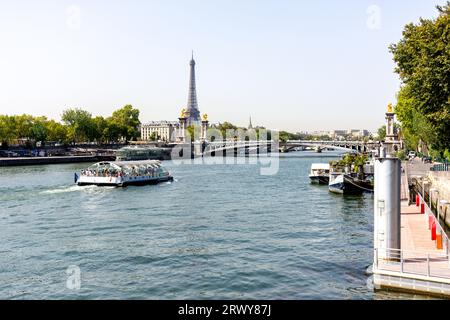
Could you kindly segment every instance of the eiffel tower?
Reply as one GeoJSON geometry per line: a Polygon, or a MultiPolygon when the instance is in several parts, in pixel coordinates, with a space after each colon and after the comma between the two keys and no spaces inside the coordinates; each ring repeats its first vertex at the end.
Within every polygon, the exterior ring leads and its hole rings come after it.
{"type": "Polygon", "coordinates": [[[195,61],[192,52],[192,57],[190,63],[190,77],[189,86],[188,101],[186,113],[187,121],[186,120],[187,126],[195,125],[199,125],[201,122],[200,116],[200,112],[198,108],[197,96],[196,91],[195,66],[195,61]]]}

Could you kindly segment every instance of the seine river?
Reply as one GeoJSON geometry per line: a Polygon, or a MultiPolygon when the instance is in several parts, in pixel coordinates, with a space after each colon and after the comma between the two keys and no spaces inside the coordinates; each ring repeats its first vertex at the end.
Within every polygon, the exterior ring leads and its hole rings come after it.
{"type": "Polygon", "coordinates": [[[0,299],[360,299],[415,298],[412,296],[373,292],[365,272],[372,260],[373,199],[371,195],[347,197],[330,194],[327,187],[309,185],[308,172],[313,162],[328,162],[330,158],[299,152],[280,159],[278,175],[260,176],[260,165],[202,165],[163,163],[174,175],[176,181],[153,186],[118,188],[78,187],[73,185],[73,173],[87,165],[83,164],[0,168],[0,299]],[[67,279],[74,275],[73,270],[80,270],[80,289],[67,279]]]}

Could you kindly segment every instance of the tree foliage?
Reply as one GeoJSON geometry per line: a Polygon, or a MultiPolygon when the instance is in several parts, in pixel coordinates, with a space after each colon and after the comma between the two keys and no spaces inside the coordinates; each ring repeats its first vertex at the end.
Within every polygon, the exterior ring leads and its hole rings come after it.
{"type": "Polygon", "coordinates": [[[391,45],[390,49],[397,65],[396,71],[402,80],[402,87],[398,95],[398,101],[395,112],[409,136],[420,140],[441,153],[450,148],[450,1],[445,7],[437,7],[440,15],[435,19],[421,19],[418,24],[409,24],[405,27],[402,39],[396,44],[391,45]]]}
{"type": "Polygon", "coordinates": [[[385,140],[386,136],[386,125],[384,125],[378,129],[377,134],[378,136],[378,140],[381,141],[385,140]]]}
{"type": "Polygon", "coordinates": [[[229,122],[225,122],[220,124],[219,124],[217,128],[221,133],[222,135],[222,137],[226,138],[226,134],[227,130],[237,130],[238,128],[238,127],[229,122]]]}
{"type": "Polygon", "coordinates": [[[139,113],[140,113],[138,109],[134,109],[131,105],[127,105],[122,108],[113,112],[112,117],[107,120],[116,126],[120,134],[125,140],[127,142],[131,140],[135,140],[139,137],[140,133],[139,128],[140,123],[139,118],[139,113]]]}
{"type": "Polygon", "coordinates": [[[68,138],[73,142],[87,142],[94,135],[93,128],[92,119],[92,115],[88,112],[84,110],[76,108],[77,109],[68,109],[63,111],[62,118],[63,123],[67,125],[68,129],[68,138]]]}
{"type": "Polygon", "coordinates": [[[67,144],[68,143],[81,143],[86,142],[107,143],[123,141],[128,141],[132,139],[136,139],[139,135],[139,110],[135,109],[131,106],[127,106],[114,112],[112,116],[106,119],[101,116],[92,117],[91,113],[79,108],[65,109],[62,114],[62,123],[42,117],[36,117],[29,115],[0,115],[0,144],[6,145],[16,143],[22,140],[29,142],[40,142],[44,144],[49,141],[67,144]]]}
{"type": "Polygon", "coordinates": [[[191,125],[186,128],[186,129],[189,136],[185,138],[190,138],[190,141],[195,141],[195,140],[200,138],[201,131],[201,127],[198,125],[191,125]]]}

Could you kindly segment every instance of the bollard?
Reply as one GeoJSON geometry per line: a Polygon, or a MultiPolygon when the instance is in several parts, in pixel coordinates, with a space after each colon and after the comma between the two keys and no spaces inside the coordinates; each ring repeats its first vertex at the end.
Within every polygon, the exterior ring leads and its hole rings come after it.
{"type": "Polygon", "coordinates": [[[438,250],[442,250],[443,248],[442,238],[442,234],[440,228],[437,228],[436,233],[436,247],[438,250]]]}
{"type": "Polygon", "coordinates": [[[432,241],[436,240],[436,223],[437,222],[433,221],[431,231],[431,240],[434,240],[432,241]]]}
{"type": "Polygon", "coordinates": [[[428,229],[431,230],[433,222],[433,218],[432,215],[429,215],[428,218],[428,229]]]}
{"type": "Polygon", "coordinates": [[[421,205],[421,214],[425,214],[425,205],[423,202],[421,205]]]}
{"type": "Polygon", "coordinates": [[[416,195],[416,206],[419,207],[420,203],[420,199],[419,195],[416,195]]]}

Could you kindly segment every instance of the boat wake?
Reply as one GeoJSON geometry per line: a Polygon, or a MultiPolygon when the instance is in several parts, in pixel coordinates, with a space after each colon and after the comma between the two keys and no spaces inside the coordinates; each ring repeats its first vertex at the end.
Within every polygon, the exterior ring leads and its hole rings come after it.
{"type": "Polygon", "coordinates": [[[74,186],[58,188],[49,190],[47,190],[40,193],[45,194],[54,194],[67,193],[81,191],[94,189],[99,187],[95,186],[80,186],[74,185],[74,186]]]}
{"type": "Polygon", "coordinates": [[[167,181],[166,184],[169,185],[173,184],[174,183],[178,182],[178,179],[175,179],[175,178],[171,181],[167,181]]]}

